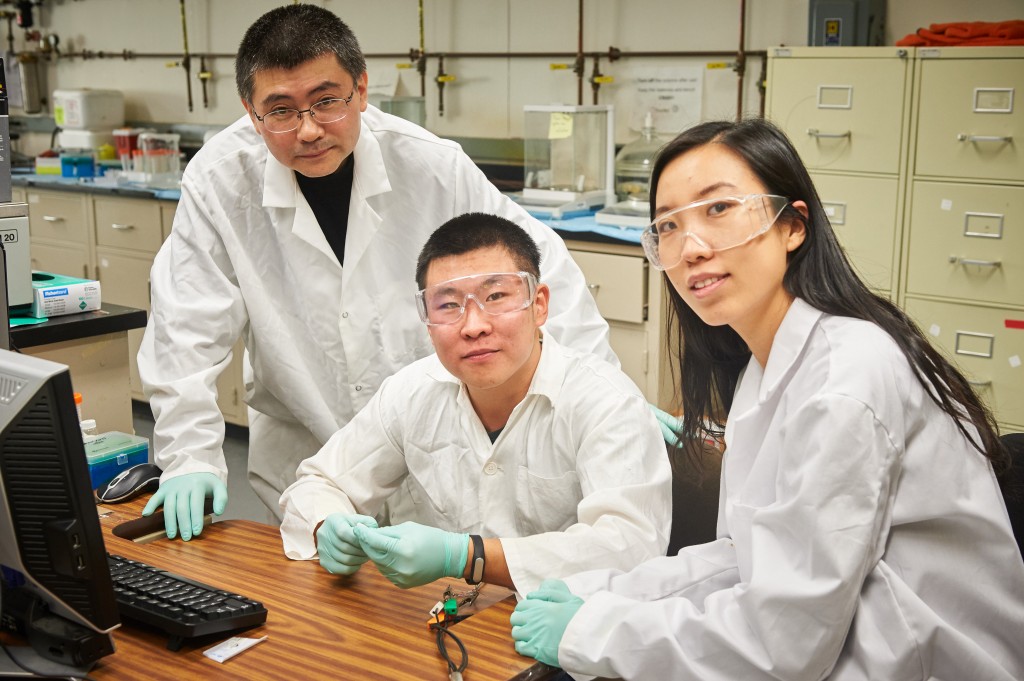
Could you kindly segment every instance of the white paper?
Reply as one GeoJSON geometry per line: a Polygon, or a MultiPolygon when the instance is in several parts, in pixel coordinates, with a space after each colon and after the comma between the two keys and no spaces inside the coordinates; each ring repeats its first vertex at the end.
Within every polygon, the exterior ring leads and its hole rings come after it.
{"type": "Polygon", "coordinates": [[[263,641],[267,640],[267,636],[255,639],[251,638],[233,637],[215,646],[204,651],[204,655],[220,663],[223,663],[234,656],[242,652],[263,641]]]}
{"type": "Polygon", "coordinates": [[[632,130],[639,131],[644,127],[644,115],[651,110],[655,129],[664,133],[671,133],[685,129],[699,122],[703,115],[703,80],[704,70],[702,66],[682,67],[639,67],[623,65],[616,78],[615,101],[616,111],[631,111],[628,127],[632,130]]]}

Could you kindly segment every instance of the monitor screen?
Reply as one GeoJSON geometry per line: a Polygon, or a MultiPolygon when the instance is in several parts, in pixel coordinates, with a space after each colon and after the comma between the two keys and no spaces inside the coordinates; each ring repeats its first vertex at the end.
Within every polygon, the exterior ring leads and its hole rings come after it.
{"type": "Polygon", "coordinates": [[[75,666],[88,665],[114,649],[110,631],[120,623],[77,416],[69,371],[64,365],[0,349],[0,529],[0,562],[2,569],[0,604],[3,625],[24,635],[39,654],[46,659],[75,666]]]}

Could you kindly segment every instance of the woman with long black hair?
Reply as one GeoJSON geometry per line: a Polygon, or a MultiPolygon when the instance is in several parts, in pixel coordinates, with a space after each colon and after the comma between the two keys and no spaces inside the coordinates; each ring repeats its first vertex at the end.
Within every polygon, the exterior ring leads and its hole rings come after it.
{"type": "Polygon", "coordinates": [[[958,370],[947,362],[896,305],[871,293],[857,277],[836,240],[806,169],[784,134],[765,120],[700,124],[670,142],[656,160],[651,183],[652,224],[642,238],[651,264],[665,271],[680,335],[682,408],[681,449],[725,435],[718,539],[642,565],[627,573],[599,571],[546,582],[519,605],[511,618],[518,651],[577,674],[627,678],[718,679],[1024,679],[1024,566],[1000,492],[999,476],[1009,465],[991,416],[958,370]]]}

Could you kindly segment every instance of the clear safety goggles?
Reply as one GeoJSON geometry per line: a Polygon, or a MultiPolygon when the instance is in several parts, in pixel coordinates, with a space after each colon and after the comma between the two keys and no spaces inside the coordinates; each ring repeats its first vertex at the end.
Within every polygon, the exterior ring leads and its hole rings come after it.
{"type": "Polygon", "coordinates": [[[641,236],[641,243],[652,266],[659,270],[671,269],[682,262],[684,245],[688,237],[703,248],[716,252],[723,251],[743,245],[768,231],[775,223],[789,202],[785,197],[767,194],[753,194],[741,197],[723,197],[695,202],[662,214],[644,230],[641,236]]]}
{"type": "Polygon", "coordinates": [[[526,309],[532,303],[537,287],[537,280],[530,272],[512,273],[489,273],[472,275],[456,278],[431,286],[416,293],[416,302],[421,320],[429,326],[453,324],[461,320],[471,299],[482,312],[491,315],[501,315],[526,309]]]}

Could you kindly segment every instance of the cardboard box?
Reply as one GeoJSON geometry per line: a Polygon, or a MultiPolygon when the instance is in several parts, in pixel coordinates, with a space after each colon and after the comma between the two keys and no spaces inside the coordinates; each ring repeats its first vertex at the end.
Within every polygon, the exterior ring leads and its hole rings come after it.
{"type": "Polygon", "coordinates": [[[32,276],[33,295],[32,308],[32,315],[38,318],[51,317],[100,309],[101,305],[100,282],[43,272],[33,271],[32,276]]]}
{"type": "Polygon", "coordinates": [[[93,440],[85,442],[85,448],[92,488],[95,489],[107,483],[123,470],[139,464],[148,462],[149,440],[144,437],[113,431],[96,436],[93,440]]]}

